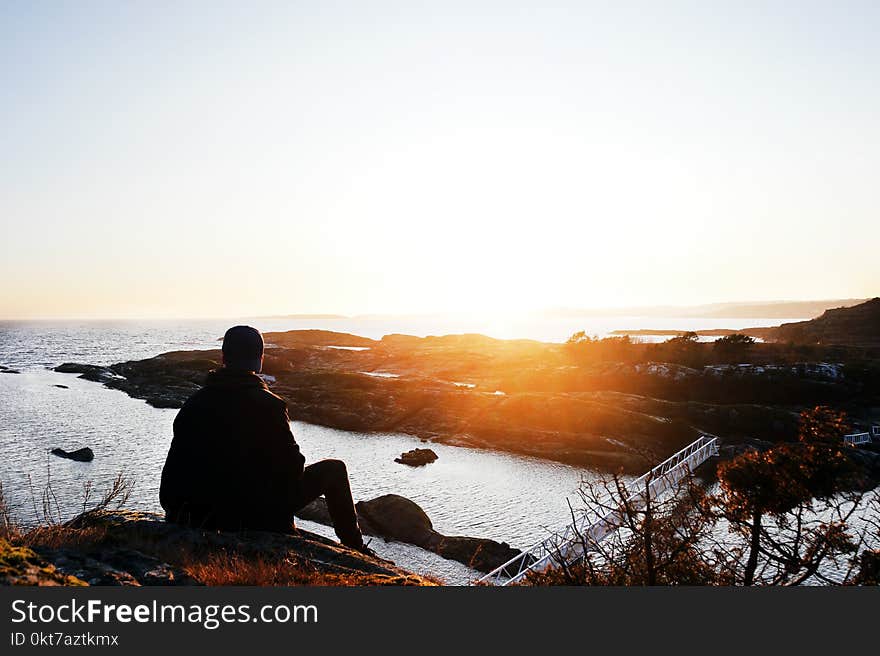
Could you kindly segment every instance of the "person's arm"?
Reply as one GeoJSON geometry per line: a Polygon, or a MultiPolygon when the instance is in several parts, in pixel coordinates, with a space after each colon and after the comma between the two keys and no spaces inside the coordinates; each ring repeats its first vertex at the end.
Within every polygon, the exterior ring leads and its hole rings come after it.
{"type": "Polygon", "coordinates": [[[290,427],[290,418],[285,404],[283,411],[283,424],[284,440],[287,445],[287,454],[289,470],[294,474],[296,479],[300,478],[303,472],[305,460],[304,456],[301,452],[290,427]]]}
{"type": "Polygon", "coordinates": [[[278,406],[272,416],[266,441],[270,444],[269,452],[272,470],[286,479],[297,480],[301,477],[304,467],[305,457],[301,454],[299,446],[296,442],[291,429],[286,404],[283,400],[278,399],[278,406]]]}
{"type": "Polygon", "coordinates": [[[194,470],[193,463],[199,462],[201,458],[197,452],[197,446],[194,442],[195,438],[195,428],[192,423],[191,407],[188,401],[177,414],[173,423],[173,438],[161,473],[160,486],[160,504],[166,512],[174,513],[179,503],[191,496],[193,489],[197,487],[197,470],[194,470]]]}
{"type": "Polygon", "coordinates": [[[278,494],[293,506],[298,496],[299,481],[302,476],[305,460],[291,430],[289,417],[285,403],[281,400],[281,407],[276,415],[273,423],[271,439],[271,469],[274,473],[272,478],[278,494]]]}

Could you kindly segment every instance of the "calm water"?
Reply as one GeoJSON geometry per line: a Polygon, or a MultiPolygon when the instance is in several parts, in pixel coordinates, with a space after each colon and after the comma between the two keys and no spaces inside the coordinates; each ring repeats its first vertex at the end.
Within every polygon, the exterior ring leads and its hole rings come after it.
{"type": "MultiPolygon", "coordinates": [[[[129,506],[157,511],[159,476],[171,438],[171,426],[177,410],[155,409],[122,393],[70,375],[56,373],[48,369],[65,361],[105,364],[148,357],[174,349],[217,348],[217,339],[232,322],[224,321],[149,322],[0,323],[0,364],[20,370],[21,374],[0,374],[0,482],[17,518],[30,523],[41,515],[42,493],[49,480],[64,518],[78,512],[84,483],[91,480],[100,491],[121,471],[136,482],[129,506]],[[47,451],[58,446],[69,450],[89,445],[97,455],[92,463],[78,463],[50,456],[47,451]]],[[[442,533],[488,537],[525,547],[568,520],[567,498],[572,498],[582,478],[594,476],[590,471],[527,457],[432,444],[440,459],[427,467],[411,468],[392,462],[397,455],[422,443],[416,438],[399,434],[360,434],[293,422],[294,432],[309,462],[334,456],[347,462],[356,499],[367,499],[393,491],[419,502],[442,533]]],[[[697,326],[689,319],[678,322],[633,318],[630,324],[617,317],[585,326],[583,321],[526,323],[493,331],[490,325],[444,324],[418,320],[396,323],[368,320],[250,320],[263,331],[302,328],[325,328],[378,338],[393,331],[420,335],[478,331],[500,337],[525,337],[559,342],[580,328],[598,336],[617,328],[654,327],[686,330],[697,326]]],[[[374,541],[373,548],[407,568],[439,576],[451,583],[464,583],[476,574],[467,568],[412,547],[374,541]]],[[[331,536],[327,528],[304,522],[303,527],[331,536]]],[[[712,328],[712,322],[699,319],[699,325],[712,328]]]]}

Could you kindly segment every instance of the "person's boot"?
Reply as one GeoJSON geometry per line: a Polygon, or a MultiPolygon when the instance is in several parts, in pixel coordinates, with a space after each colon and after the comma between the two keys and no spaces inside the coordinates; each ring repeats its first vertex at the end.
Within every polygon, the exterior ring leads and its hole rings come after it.
{"type": "Polygon", "coordinates": [[[361,540],[359,544],[355,545],[345,545],[354,550],[368,556],[374,559],[393,565],[393,561],[384,558],[379,555],[365,543],[361,540]]]}

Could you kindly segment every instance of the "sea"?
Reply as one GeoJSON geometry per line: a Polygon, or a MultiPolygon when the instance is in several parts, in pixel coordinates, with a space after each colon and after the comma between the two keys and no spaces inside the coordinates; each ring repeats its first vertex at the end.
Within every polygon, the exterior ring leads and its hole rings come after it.
{"type": "MultiPolygon", "coordinates": [[[[175,409],[156,409],[115,389],[51,370],[60,363],[73,362],[106,365],[151,357],[171,350],[216,349],[227,327],[245,322],[264,332],[316,328],[376,338],[389,334],[433,335],[479,333],[502,339],[519,338],[561,343],[577,330],[601,337],[615,330],[656,329],[672,331],[750,326],[769,326],[800,319],[711,319],[614,316],[500,320],[454,319],[432,317],[380,318],[267,318],[198,320],[57,321],[0,321],[0,402],[0,484],[14,520],[26,526],[49,518],[65,520],[90,506],[120,473],[134,483],[127,507],[160,512],[158,492],[161,469],[171,441],[175,409]],[[51,456],[51,448],[76,449],[88,445],[96,455],[88,464],[51,456]],[[91,486],[91,500],[86,500],[86,489],[91,486]]],[[[439,444],[431,445],[440,458],[426,467],[412,468],[393,462],[401,452],[424,445],[417,437],[396,433],[354,433],[300,422],[293,418],[292,429],[308,462],[335,457],[346,461],[356,501],[394,492],[410,498],[425,510],[437,531],[445,534],[491,538],[524,549],[567,523],[581,483],[598,478],[595,471],[525,456],[439,444]]],[[[407,568],[455,584],[466,584],[480,575],[469,568],[412,546],[374,539],[371,545],[379,554],[407,568]]],[[[331,528],[298,520],[301,527],[333,538],[331,528]]]]}

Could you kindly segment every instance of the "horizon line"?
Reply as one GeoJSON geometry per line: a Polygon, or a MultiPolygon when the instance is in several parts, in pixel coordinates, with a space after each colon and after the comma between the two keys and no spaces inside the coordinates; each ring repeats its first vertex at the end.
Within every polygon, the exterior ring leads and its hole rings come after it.
{"type": "MultiPolygon", "coordinates": [[[[616,314],[627,311],[649,311],[692,310],[758,306],[852,303],[863,303],[877,296],[833,298],[800,300],[790,299],[722,301],[693,304],[628,305],[616,306],[557,306],[538,309],[509,310],[498,312],[488,312],[483,315],[467,310],[424,311],[418,312],[365,312],[348,314],[328,312],[303,312],[236,315],[186,315],[150,316],[144,315],[100,316],[75,316],[0,317],[0,322],[41,322],[64,321],[76,322],[127,321],[206,321],[272,319],[331,320],[377,320],[393,318],[411,318],[466,315],[488,318],[492,316],[526,316],[582,313],[591,315],[616,314]]],[[[758,317],[741,317],[746,318],[762,318],[758,317]]]]}

